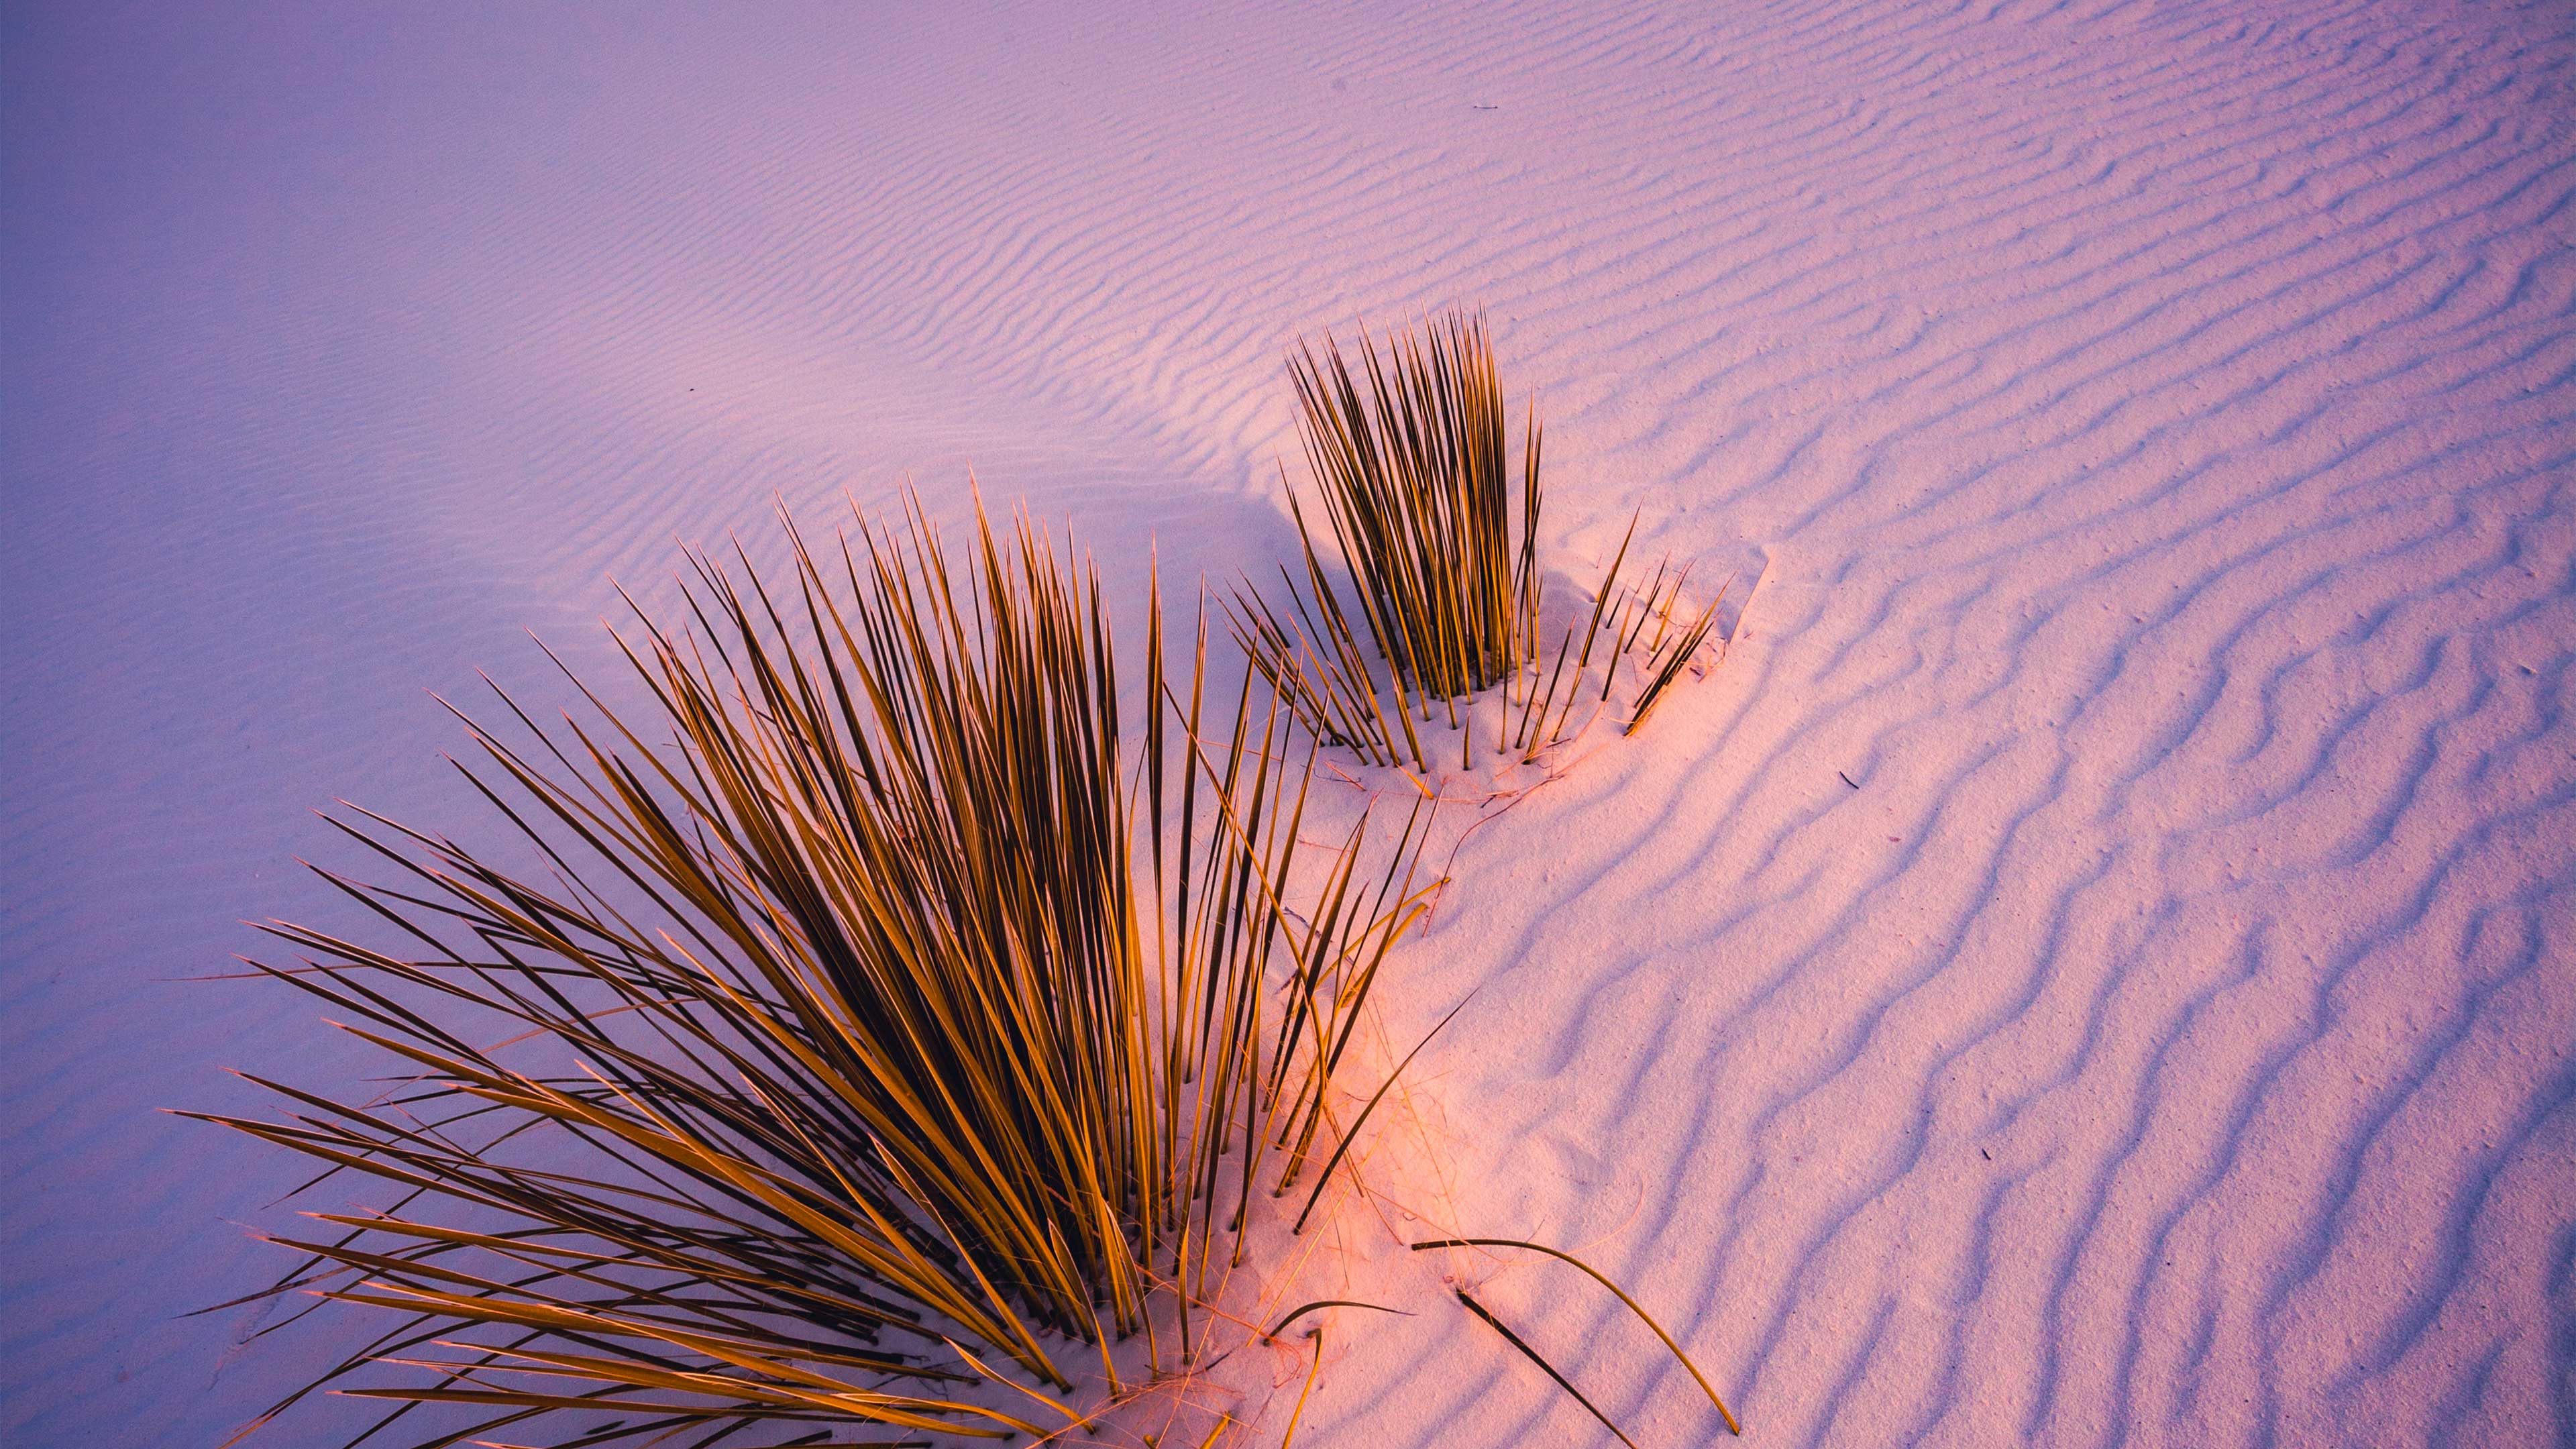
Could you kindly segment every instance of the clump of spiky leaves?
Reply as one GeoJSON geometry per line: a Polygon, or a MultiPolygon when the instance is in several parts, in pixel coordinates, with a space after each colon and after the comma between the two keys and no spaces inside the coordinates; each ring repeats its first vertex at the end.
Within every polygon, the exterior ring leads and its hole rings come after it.
{"type": "MultiPolygon", "coordinates": [[[[1288,495],[1303,547],[1302,580],[1282,566],[1283,606],[1246,584],[1227,607],[1237,642],[1314,738],[1351,749],[1370,764],[1430,766],[1420,729],[1439,708],[1462,734],[1461,763],[1473,764],[1476,730],[1462,726],[1462,699],[1500,683],[1507,687],[1492,749],[1526,759],[1564,737],[1601,635],[1615,645],[1603,660],[1600,697],[1606,701],[1618,661],[1636,647],[1645,622],[1656,621],[1659,647],[1685,577],[1662,569],[1644,592],[1617,587],[1627,540],[1593,597],[1589,622],[1557,639],[1552,666],[1543,659],[1540,617],[1544,583],[1536,544],[1542,505],[1542,434],[1533,405],[1525,428],[1515,507],[1503,394],[1483,316],[1455,312],[1380,347],[1362,332],[1358,373],[1329,336],[1321,355],[1303,342],[1288,364],[1299,403],[1299,422],[1322,513],[1355,602],[1347,607],[1319,557],[1315,528],[1296,489],[1288,495]]],[[[1714,615],[1714,600],[1697,625],[1681,631],[1687,646],[1649,658],[1632,732],[1698,648],[1714,615]]]]}
{"type": "Polygon", "coordinates": [[[1504,399],[1482,316],[1452,315],[1389,342],[1384,355],[1363,333],[1360,345],[1369,386],[1365,397],[1336,341],[1327,338],[1322,359],[1307,345],[1290,361],[1308,453],[1335,540],[1357,586],[1364,617],[1383,657],[1413,690],[1443,700],[1488,687],[1535,655],[1535,536],[1542,500],[1539,478],[1541,435],[1534,416],[1525,425],[1517,545],[1513,538],[1504,399]]]}
{"type": "Polygon", "coordinates": [[[1365,871],[1363,815],[1303,909],[1289,909],[1308,774],[1287,748],[1285,712],[1246,684],[1217,743],[1205,744],[1205,621],[1186,693],[1168,681],[1158,607],[1147,640],[1145,729],[1127,728],[1098,583],[1022,520],[1009,547],[984,523],[963,599],[937,535],[913,504],[901,532],[859,523],[822,559],[795,536],[794,589],[773,595],[749,568],[693,555],[692,633],[644,622],[626,650],[667,744],[584,688],[597,720],[549,733],[508,703],[526,745],[471,725],[483,763],[465,768],[537,870],[372,816],[343,827],[402,871],[385,887],[327,877],[394,929],[392,948],[278,923],[301,963],[259,967],[332,1003],[351,1032],[403,1061],[405,1081],[371,1102],[350,1102],[263,1081],[296,1105],[286,1121],[212,1118],[400,1190],[384,1210],[311,1214],[313,1228],[278,1240],[307,1256],[279,1285],[396,1314],[377,1338],[314,1384],[391,1402],[390,1421],[426,1405],[470,1405],[417,1444],[450,1445],[537,1419],[563,1443],[804,1441],[835,1424],[986,1438],[1073,1423],[1071,1345],[1091,1344],[1116,1393],[1109,1341],[1145,1329],[1157,1294],[1177,1294],[1182,1359],[1215,1244],[1236,1254],[1257,1177],[1292,1178],[1312,1145],[1332,1073],[1382,959],[1414,917],[1415,827],[1365,871]]]}

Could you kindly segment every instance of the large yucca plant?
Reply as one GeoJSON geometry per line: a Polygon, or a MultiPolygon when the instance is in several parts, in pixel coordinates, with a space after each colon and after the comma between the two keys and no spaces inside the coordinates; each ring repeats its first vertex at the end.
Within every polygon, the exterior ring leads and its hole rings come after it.
{"type": "Polygon", "coordinates": [[[504,695],[512,730],[472,729],[482,763],[463,768],[508,829],[497,853],[365,815],[343,827],[398,873],[382,886],[325,873],[386,927],[380,945],[279,922],[299,962],[252,964],[331,1003],[343,1028],[398,1059],[400,1084],[363,1102],[262,1081],[293,1104],[282,1120],[210,1118],[390,1187],[381,1210],[321,1213],[276,1239],[306,1256],[277,1286],[385,1312],[381,1333],[313,1385],[389,1402],[373,1433],[427,1405],[456,1405],[409,1430],[424,1447],[542,1431],[556,1444],[850,1442],[833,1425],[986,1438],[1065,1427],[1083,1358],[1119,1387],[1108,1343],[1141,1329],[1186,1360],[1211,1261],[1236,1254],[1257,1182],[1284,1188],[1316,1149],[1331,1076],[1386,952],[1412,920],[1417,829],[1372,853],[1364,815],[1325,864],[1298,859],[1309,770],[1288,752],[1285,711],[1246,681],[1231,709],[1207,710],[1204,621],[1187,683],[1168,680],[1158,602],[1147,632],[1144,729],[1126,718],[1098,583],[1022,519],[1006,545],[978,515],[976,555],[960,571],[914,504],[899,531],[865,521],[820,555],[794,534],[793,587],[773,593],[747,564],[693,555],[689,631],[643,622],[623,645],[649,704],[623,714],[584,689],[593,718],[546,731],[504,695]]]}

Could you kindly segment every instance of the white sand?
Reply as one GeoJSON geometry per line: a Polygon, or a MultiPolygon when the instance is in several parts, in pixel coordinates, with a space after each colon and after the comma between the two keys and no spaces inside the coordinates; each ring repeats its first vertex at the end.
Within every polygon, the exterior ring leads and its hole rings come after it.
{"type": "MultiPolygon", "coordinates": [[[[0,748],[0,1045],[8,1186],[0,1239],[0,1439],[14,1445],[207,1444],[345,1339],[299,1334],[236,1353],[257,1312],[174,1320],[277,1266],[242,1237],[294,1165],[150,1109],[250,1104],[222,1064],[333,1086],[358,1068],[284,991],[175,983],[252,944],[233,918],[319,907],[290,857],[338,849],[304,812],[336,794],[443,825],[475,818],[435,756],[457,736],[420,691],[543,677],[520,627],[588,649],[609,573],[650,582],[683,538],[761,522],[772,489],[819,517],[844,486],[882,503],[908,468],[953,519],[965,467],[1113,552],[1130,603],[1148,530],[1181,576],[1269,560],[1287,545],[1271,460],[1292,444],[1279,353],[1294,332],[1484,300],[1513,386],[1539,389],[1550,425],[1552,548],[1595,559],[1641,506],[1643,548],[1775,561],[1731,663],[1467,845],[1459,889],[1382,998],[1405,1039],[1481,980],[1485,992],[1431,1052],[1388,1179],[1456,1227],[1588,1245],[1690,1344],[1762,1444],[2478,1445],[2576,1442],[2576,508],[2576,45],[2564,5],[2317,0],[1955,5],[1787,0],[1699,7],[1142,14],[1047,6],[952,21],[866,9],[534,20],[19,11],[0,24],[0,454],[10,527],[0,748]]],[[[1300,1446],[1610,1442],[1485,1330],[1456,1312],[1336,1326],[1300,1446]]],[[[1643,1335],[1569,1278],[1523,1268],[1485,1293],[1647,1445],[1705,1442],[1715,1420],[1643,1335]]],[[[1362,1295],[1439,1309],[1437,1273],[1353,1209],[1320,1273],[1362,1295]]],[[[1254,1388],[1303,1365],[1241,1361],[1254,1388]]]]}

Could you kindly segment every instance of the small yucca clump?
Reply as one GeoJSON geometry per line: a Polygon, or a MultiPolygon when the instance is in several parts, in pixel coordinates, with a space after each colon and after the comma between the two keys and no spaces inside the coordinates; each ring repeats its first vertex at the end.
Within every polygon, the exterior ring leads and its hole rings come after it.
{"type": "Polygon", "coordinates": [[[486,765],[467,769],[536,870],[371,816],[347,829],[403,872],[390,887],[326,876],[392,928],[383,948],[288,924],[271,926],[304,960],[258,968],[331,1002],[346,1029],[402,1061],[404,1085],[359,1103],[263,1081],[295,1105],[284,1121],[210,1118],[399,1190],[383,1211],[313,1213],[314,1229],[276,1239],[307,1256],[278,1286],[386,1312],[382,1334],[260,1422],[324,1385],[412,1410],[455,1404],[418,1446],[458,1444],[536,1420],[556,1444],[838,1442],[852,1424],[991,1439],[1078,1422],[1065,1345],[1091,1343],[1115,1395],[1109,1340],[1156,1329],[1151,1304],[1174,1296],[1181,1363],[1212,1258],[1240,1252],[1245,1206],[1262,1180],[1284,1188],[1315,1150],[1330,1081],[1382,959],[1413,919],[1414,828],[1364,872],[1365,815],[1321,875],[1314,908],[1291,909],[1308,775],[1286,747],[1284,711],[1245,688],[1212,746],[1204,732],[1205,627],[1184,699],[1168,680],[1158,606],[1148,633],[1142,736],[1125,721],[1098,584],[1022,521],[1008,550],[984,523],[964,588],[916,505],[901,535],[861,521],[826,563],[797,538],[792,592],[694,556],[693,634],[652,623],[626,648],[661,729],[632,725],[585,689],[597,719],[551,735],[508,704],[533,746],[473,728],[486,765]]]}
{"type": "Polygon", "coordinates": [[[1593,597],[1589,623],[1565,629],[1550,667],[1543,659],[1540,620],[1544,582],[1537,545],[1542,503],[1542,433],[1533,405],[1525,425],[1517,492],[1508,459],[1505,403],[1483,317],[1456,312],[1379,347],[1362,332],[1358,375],[1330,337],[1321,356],[1304,343],[1287,363],[1299,402],[1299,421],[1325,524],[1349,582],[1350,606],[1325,572],[1306,505],[1292,488],[1289,500],[1303,543],[1303,580],[1281,568],[1286,603],[1277,607],[1250,585],[1238,589],[1228,607],[1237,641],[1315,739],[1352,749],[1370,763],[1428,768],[1430,754],[1417,727],[1439,709],[1462,734],[1462,763],[1473,764],[1476,731],[1462,726],[1466,698],[1501,683],[1507,689],[1492,748],[1526,759],[1563,737],[1604,630],[1615,645],[1604,660],[1599,698],[1607,701],[1617,664],[1637,647],[1648,622],[1657,625],[1628,727],[1633,732],[1705,640],[1717,606],[1713,599],[1696,621],[1672,618],[1684,578],[1662,570],[1643,594],[1616,588],[1626,542],[1593,597]]]}
{"type": "Polygon", "coordinates": [[[1525,424],[1519,507],[1511,507],[1504,400],[1482,318],[1452,313],[1443,323],[1390,342],[1384,359],[1363,333],[1362,350],[1369,387],[1365,398],[1336,343],[1328,338],[1323,360],[1307,346],[1289,364],[1301,407],[1306,448],[1336,541],[1360,591],[1364,616],[1383,656],[1419,694],[1445,699],[1487,688],[1536,656],[1535,536],[1542,500],[1539,478],[1541,436],[1534,414],[1525,424]]]}

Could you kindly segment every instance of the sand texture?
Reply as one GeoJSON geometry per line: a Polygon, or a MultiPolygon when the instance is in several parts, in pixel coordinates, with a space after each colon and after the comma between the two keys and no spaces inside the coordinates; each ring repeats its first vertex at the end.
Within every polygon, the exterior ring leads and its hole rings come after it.
{"type": "MultiPolygon", "coordinates": [[[[331,911],[294,857],[349,860],[309,812],[336,797],[456,829],[479,818],[439,755],[461,737],[425,690],[468,694],[480,666],[557,704],[526,628],[596,665],[612,575],[665,599],[676,538],[774,547],[772,494],[811,520],[917,481],[938,517],[967,517],[966,471],[1098,548],[1118,607],[1141,609],[1148,536],[1177,587],[1290,556],[1278,464],[1301,476],[1281,353],[1298,333],[1482,302],[1515,395],[1535,389],[1548,423],[1548,548],[1574,574],[1599,567],[1636,510],[1641,553],[1768,570],[1724,666],[1464,840],[1455,887],[1378,998],[1399,1050],[1481,983],[1387,1122],[1376,1208],[1345,1202],[1303,1273],[1422,1315],[1333,1324],[1299,1449],[1615,1442],[1442,1293],[1459,1272],[1645,1445],[1705,1444],[1721,1429],[1686,1377],[1613,1304],[1542,1268],[1402,1253],[1395,1235],[1457,1229],[1578,1245],[1665,1318],[1763,1445],[2576,1445],[2576,26],[2560,2],[1751,0],[1714,5],[753,7],[738,12],[19,8],[0,24],[0,475],[9,527],[0,764],[0,1442],[204,1446],[325,1361],[344,1334],[244,1341],[275,1309],[175,1316],[263,1282],[292,1162],[153,1109],[256,1106],[225,1065],[336,1087],[366,1069],[285,990],[187,983],[254,945],[239,918],[331,911]]],[[[1227,1369],[1272,1446],[1307,1366],[1302,1349],[1227,1369]]],[[[332,1410],[261,1442],[331,1444],[332,1410]]]]}

